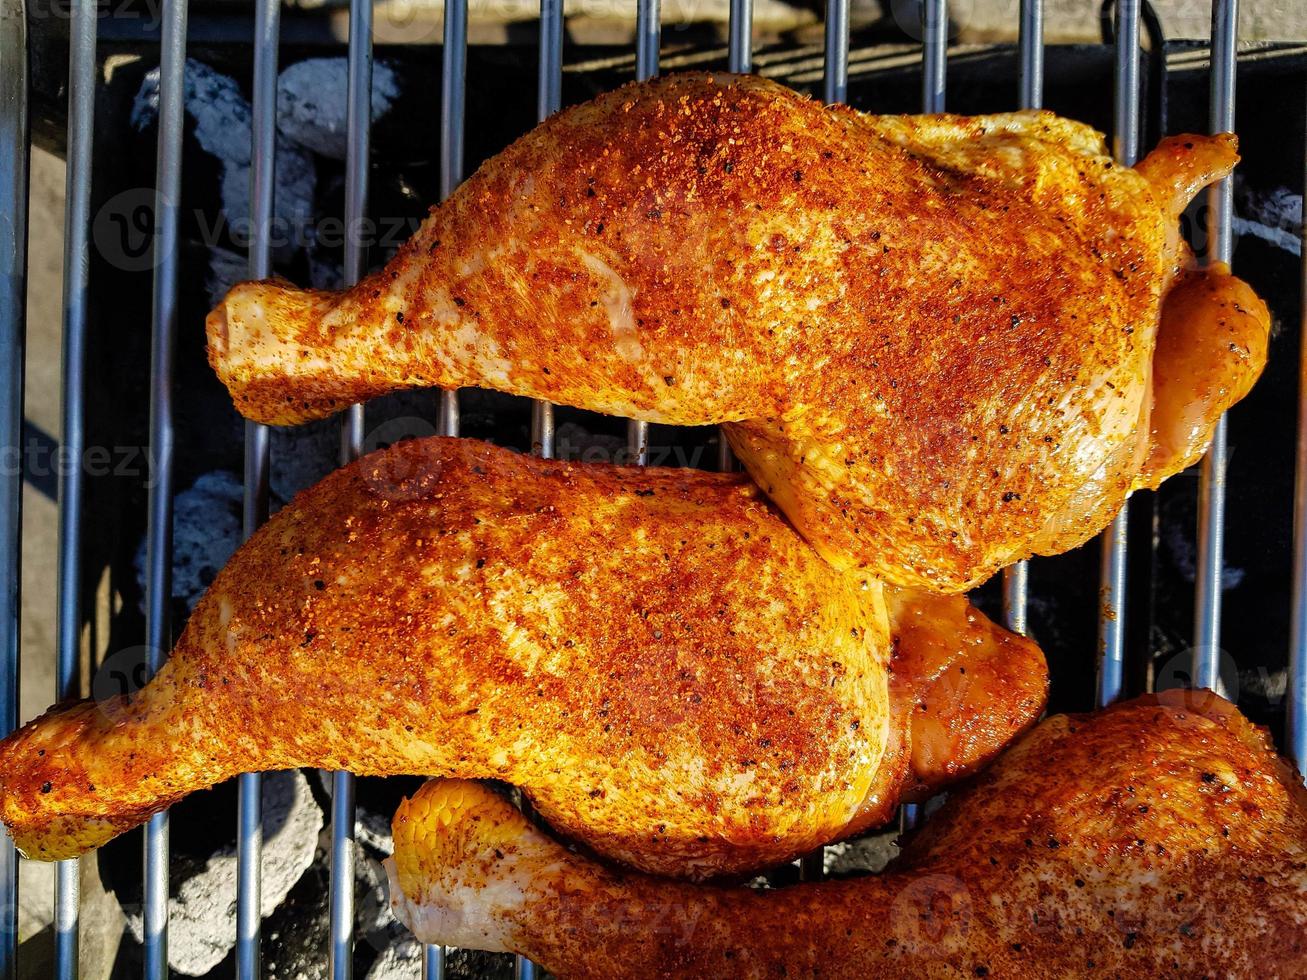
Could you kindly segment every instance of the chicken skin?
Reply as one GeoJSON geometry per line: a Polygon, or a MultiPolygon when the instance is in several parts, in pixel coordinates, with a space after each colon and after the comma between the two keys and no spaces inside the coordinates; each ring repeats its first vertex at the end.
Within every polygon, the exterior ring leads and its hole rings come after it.
{"type": "Polygon", "coordinates": [[[821,104],[759,77],[684,73],[627,86],[556,115],[484,165],[436,210],[388,266],[345,293],[312,292],[271,281],[237,285],[207,319],[209,358],[243,415],[283,425],[325,415],[352,402],[398,388],[481,386],[654,422],[687,425],[726,423],[727,439],[756,481],[828,561],[904,586],[959,593],[1019,558],[1074,548],[1104,526],[1134,487],[1159,482],[1190,459],[1152,431],[1150,417],[1198,423],[1185,442],[1204,447],[1221,412],[1244,394],[1264,363],[1268,314],[1261,300],[1223,268],[1191,273],[1184,322],[1170,322],[1165,298],[1191,257],[1179,237],[1178,214],[1203,185],[1228,174],[1237,160],[1234,136],[1169,138],[1134,170],[1114,165],[1098,132],[1042,111],[984,116],[874,116],[821,104]],[[1179,347],[1167,385],[1156,385],[1161,330],[1229,341],[1179,347]]]}
{"type": "Polygon", "coordinates": [[[59,707],[0,742],[0,815],[21,851],[36,859],[68,858],[99,845],[187,794],[243,772],[311,766],[373,775],[418,774],[500,779],[518,785],[553,827],[608,857],[651,872],[699,878],[751,872],[889,818],[900,799],[927,792],[984,764],[1041,713],[1047,670],[1038,647],[991,624],[958,597],[890,595],[870,576],[836,571],[819,557],[743,475],[549,462],[466,440],[434,438],[405,443],[365,457],[297,497],[238,551],[198,604],[166,667],[134,697],[59,707]]]}
{"type": "Polygon", "coordinates": [[[1092,716],[1052,716],[1023,738],[971,786],[954,795],[881,876],[798,885],[770,891],[679,883],[613,870],[562,847],[530,825],[511,805],[480,784],[435,779],[402,805],[394,821],[395,854],[389,865],[393,909],[423,942],[520,952],[563,978],[660,977],[995,978],[1208,976],[1252,978],[1307,976],[1307,795],[1292,768],[1275,756],[1268,737],[1210,692],[1176,692],[1117,705],[1092,716]]]}

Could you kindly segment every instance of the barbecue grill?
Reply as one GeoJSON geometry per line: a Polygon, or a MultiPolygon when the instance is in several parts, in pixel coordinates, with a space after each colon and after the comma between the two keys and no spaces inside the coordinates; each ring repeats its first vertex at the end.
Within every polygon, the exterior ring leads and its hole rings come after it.
{"type": "MultiPolygon", "coordinates": [[[[144,636],[147,672],[157,671],[172,641],[171,595],[175,441],[174,366],[178,330],[200,330],[179,316],[184,86],[188,33],[188,0],[165,0],[160,7],[157,160],[154,195],[149,407],[150,478],[146,524],[144,636]]],[[[10,461],[21,458],[29,131],[28,15],[23,0],[3,0],[0,78],[0,216],[5,277],[0,298],[0,349],[5,375],[0,391],[6,464],[0,486],[0,735],[18,724],[20,508],[24,471],[10,461]]],[[[67,144],[62,439],[67,459],[82,460],[87,446],[88,327],[92,254],[92,154],[97,85],[97,9],[93,0],[70,0],[67,12],[67,144]]],[[[1220,689],[1228,438],[1223,419],[1199,475],[1190,683],[1220,689]]],[[[253,43],[250,278],[271,275],[281,6],[278,0],[255,0],[253,43]]],[[[1130,166],[1159,133],[1144,134],[1148,103],[1165,95],[1149,71],[1165,59],[1143,0],[1120,0],[1111,7],[1113,154],[1130,166]]],[[[1102,537],[1098,600],[1096,704],[1113,702],[1132,686],[1131,645],[1132,549],[1148,547],[1149,523],[1122,511],[1102,537]]],[[[1284,749],[1302,766],[1307,763],[1307,398],[1295,419],[1279,418],[1281,432],[1298,425],[1292,597],[1285,731],[1284,749]]],[[[84,471],[75,465],[59,472],[57,699],[79,696],[84,471]]],[[[344,182],[345,228],[359,227],[368,213],[373,57],[371,2],[350,0],[348,20],[347,155],[344,182]]],[[[349,773],[331,773],[330,936],[323,957],[333,978],[350,978],[354,968],[355,785],[349,773]]],[[[440,55],[439,195],[451,194],[464,176],[468,35],[468,0],[447,0],[440,55]]],[[[261,776],[249,773],[239,779],[235,973],[244,979],[261,976],[260,855],[262,843],[261,776]]],[[[143,955],[147,979],[168,974],[169,817],[152,817],[144,832],[143,955]]],[[[1208,126],[1213,133],[1234,130],[1239,0],[1212,0],[1208,126]]],[[[949,54],[948,0],[923,0],[919,52],[909,51],[923,112],[944,111],[949,54]]],[[[1013,108],[1042,106],[1045,74],[1044,0],[1021,0],[1013,108]]],[[[564,86],[563,1],[540,0],[536,116],[541,120],[561,108],[564,86]]],[[[820,58],[821,94],[829,103],[849,100],[851,0],[828,0],[820,58]]],[[[78,975],[79,869],[74,860],[56,868],[54,974],[62,980],[78,975]]],[[[245,423],[244,536],[268,517],[271,433],[259,424],[245,423]]],[[[0,844],[0,980],[17,978],[17,856],[7,840],[0,844]]],[[[1223,181],[1208,193],[1206,261],[1229,261],[1233,250],[1233,181],[1223,181]]],[[[660,0],[637,0],[634,76],[645,80],[660,72],[660,0]]],[[[752,0],[730,0],[726,60],[731,71],[754,71],[752,0]]],[[[1027,632],[1030,576],[1024,561],[1002,574],[1001,592],[1004,620],[1014,631],[1027,632]]],[[[531,412],[530,447],[547,458],[556,454],[554,407],[537,402],[531,412]]],[[[364,409],[356,405],[341,420],[340,462],[357,458],[365,446],[364,409]]],[[[344,236],[345,286],[361,278],[369,261],[362,235],[344,236]]],[[[459,394],[447,391],[439,396],[435,431],[460,434],[459,394]]],[[[630,422],[626,435],[631,462],[648,463],[651,437],[647,423],[630,422]]],[[[426,947],[423,976],[443,977],[447,950],[426,947]]],[[[804,877],[822,874],[820,855],[803,863],[804,877]]],[[[732,465],[724,440],[717,440],[717,466],[732,465]]],[[[518,959],[517,976],[535,977],[534,964],[518,959]]],[[[902,818],[909,827],[922,817],[910,806],[902,818]]]]}

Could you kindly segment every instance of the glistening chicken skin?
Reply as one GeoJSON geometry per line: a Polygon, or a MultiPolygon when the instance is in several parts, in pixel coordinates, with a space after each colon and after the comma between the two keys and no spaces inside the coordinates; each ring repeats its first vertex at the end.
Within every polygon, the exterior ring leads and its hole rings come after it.
{"type": "Polygon", "coordinates": [[[826,107],[760,77],[686,73],[630,85],[557,115],[492,159],[436,210],[388,266],[344,294],[310,292],[277,281],[237,285],[207,319],[209,359],[242,413],[261,422],[292,424],[396,388],[482,386],[619,415],[679,425],[721,424],[748,471],[817,549],[837,567],[863,569],[899,585],[959,593],[1019,557],[1074,548],[1104,526],[1134,486],[1160,482],[1189,457],[1155,449],[1149,416],[1197,420],[1189,441],[1205,446],[1217,416],[1245,392],[1263,364],[1269,314],[1252,292],[1222,269],[1190,273],[1212,288],[1191,290],[1184,322],[1167,322],[1165,296],[1191,257],[1179,237],[1178,215],[1201,186],[1229,173],[1237,159],[1234,136],[1170,138],[1132,170],[1114,165],[1099,133],[1040,111],[986,116],[870,116],[843,106],[826,107]],[[1160,325],[1193,336],[1237,334],[1237,346],[1203,343],[1153,395],[1160,325]]]}
{"type": "Polygon", "coordinates": [[[558,845],[489,788],[460,781],[432,781],[401,807],[394,821],[395,857],[388,863],[394,911],[423,942],[520,952],[562,978],[824,977],[833,979],[983,977],[1005,978],[1210,976],[1249,978],[1307,976],[1307,794],[1291,767],[1276,757],[1268,737],[1210,692],[1169,694],[1122,704],[1090,716],[1053,716],[1023,738],[970,786],[954,794],[883,875],[764,891],[676,883],[607,868],[558,845]]]}
{"type": "Polygon", "coordinates": [[[131,700],[86,701],[56,709],[0,742],[0,816],[22,852],[36,859],[68,858],[95,847],[187,794],[243,772],[311,766],[374,775],[411,774],[495,778],[519,785],[550,824],[607,857],[653,872],[698,878],[754,871],[888,818],[904,795],[929,791],[982,765],[1040,714],[1047,672],[1039,648],[994,626],[958,598],[892,596],[892,614],[878,580],[831,569],[744,476],[545,461],[467,440],[435,438],[396,445],[332,474],[276,514],[231,560],[196,607],[166,667],[131,700]]]}

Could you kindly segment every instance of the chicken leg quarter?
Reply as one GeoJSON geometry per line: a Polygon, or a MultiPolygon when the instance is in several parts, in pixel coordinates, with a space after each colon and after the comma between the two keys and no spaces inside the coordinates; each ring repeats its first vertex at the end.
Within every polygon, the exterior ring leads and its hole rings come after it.
{"type": "Polygon", "coordinates": [[[816,554],[743,476],[542,461],[468,440],[435,439],[400,444],[336,472],[281,511],[236,554],[197,606],[165,669],[130,700],[87,701],[57,709],[0,742],[0,815],[21,850],[34,859],[66,858],[98,845],[189,793],[242,772],[310,766],[374,775],[419,774],[501,779],[521,786],[548,822],[600,853],[650,871],[695,877],[753,871],[889,817],[904,794],[924,793],[986,762],[1042,709],[1047,674],[1039,648],[988,623],[960,598],[890,594],[867,575],[836,572],[816,554]]]}
{"type": "Polygon", "coordinates": [[[208,318],[209,359],[243,414],[266,423],[291,424],[395,388],[481,386],[648,421],[687,425],[726,423],[729,442],[754,478],[826,559],[907,586],[961,592],[1017,558],[1074,548],[1106,524],[1133,487],[1158,483],[1200,453],[1220,412],[1244,395],[1263,364],[1269,315],[1254,293],[1223,269],[1180,273],[1190,257],[1178,234],[1178,215],[1199,187],[1230,172],[1237,159],[1234,137],[1173,137],[1133,169],[1113,165],[1099,133],[1048,113],[888,118],[822,105],[758,77],[687,73],[628,86],[556,115],[486,164],[437,209],[387,267],[343,294],[304,291],[276,281],[237,285],[208,318]],[[1166,315],[1172,289],[1186,293],[1182,321],[1166,315]],[[1160,334],[1176,331],[1198,343],[1162,344],[1160,334]]]}
{"type": "Polygon", "coordinates": [[[520,952],[562,978],[820,977],[841,980],[885,978],[1212,977],[1307,977],[1307,796],[1296,773],[1274,755],[1268,737],[1210,692],[1169,694],[1118,705],[1093,716],[1056,716],[1042,723],[969,787],[954,795],[883,875],[764,891],[688,885],[608,869],[561,848],[485,787],[454,781],[431,781],[395,816],[391,896],[397,914],[423,942],[520,952]]]}

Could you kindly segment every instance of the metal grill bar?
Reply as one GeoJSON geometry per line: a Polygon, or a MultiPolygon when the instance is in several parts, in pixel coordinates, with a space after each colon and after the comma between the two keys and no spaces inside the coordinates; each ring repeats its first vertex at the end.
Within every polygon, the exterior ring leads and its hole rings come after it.
{"type": "Polygon", "coordinates": [[[1019,49],[1019,106],[1024,109],[1042,108],[1044,83],[1044,0],[1022,0],[1020,7],[1018,43],[1019,49]]]}
{"type": "Polygon", "coordinates": [[[824,46],[823,97],[827,104],[842,103],[847,100],[848,72],[850,37],[850,0],[827,0],[824,46]]]}
{"type": "MultiPolygon", "coordinates": [[[[1227,457],[1227,429],[1225,417],[1220,418],[1202,465],[1199,495],[1198,554],[1196,577],[1194,624],[1193,683],[1196,688],[1220,689],[1220,649],[1227,457]]],[[[1213,0],[1212,17],[1209,124],[1212,133],[1233,131],[1238,10],[1238,0],[1213,0]]],[[[1208,189],[1210,252],[1208,261],[1229,262],[1232,250],[1231,224],[1233,180],[1226,178],[1208,189]]]]}
{"type": "MultiPolygon", "coordinates": [[[[467,25],[467,0],[447,0],[444,14],[442,58],[440,189],[441,201],[448,199],[463,179],[467,25]]],[[[459,407],[457,390],[440,392],[438,427],[441,436],[455,436],[459,435],[459,407]]]]}
{"type": "MultiPolygon", "coordinates": [[[[280,0],[257,0],[255,13],[251,140],[251,227],[248,264],[250,277],[261,280],[271,274],[270,238],[275,188],[276,104],[280,0]]],[[[261,972],[261,934],[262,774],[250,773],[238,777],[236,970],[239,980],[257,980],[261,972]]],[[[245,421],[243,537],[246,541],[268,517],[269,477],[269,431],[266,426],[245,421]]]]}
{"type": "MultiPolygon", "coordinates": [[[[179,253],[178,242],[181,184],[184,80],[188,0],[176,0],[164,6],[162,15],[155,209],[154,266],[151,350],[150,443],[155,467],[148,496],[146,567],[146,668],[151,676],[163,665],[171,646],[170,604],[171,600],[174,432],[172,394],[174,343],[176,331],[179,253]]],[[[168,814],[153,815],[145,827],[144,930],[144,973],[147,980],[164,980],[168,972],[167,932],[168,920],[168,814]]]]}
{"type": "MultiPolygon", "coordinates": [[[[0,380],[0,439],[6,458],[21,461],[26,323],[28,160],[28,79],[26,17],[23,0],[2,0],[0,7],[0,52],[5,60],[5,69],[0,72],[0,380]]],[[[0,477],[0,738],[17,727],[19,715],[19,656],[21,629],[21,557],[23,466],[11,465],[0,477]]],[[[17,980],[18,855],[7,833],[0,835],[0,980],[17,980]]]]}
{"type": "MultiPolygon", "coordinates": [[[[347,97],[347,143],[345,209],[346,232],[343,277],[345,286],[351,286],[361,280],[365,264],[365,233],[370,155],[372,66],[372,0],[350,0],[347,97]]],[[[348,980],[352,977],[355,914],[354,875],[355,847],[355,778],[347,772],[332,773],[331,838],[329,889],[329,974],[333,980],[348,980]]],[[[361,456],[364,434],[364,408],[360,403],[347,409],[342,427],[341,461],[343,465],[361,456]]]]}
{"type": "Polygon", "coordinates": [[[661,23],[661,0],[637,0],[636,49],[636,76],[639,81],[647,80],[657,75],[659,71],[661,23]]]}
{"type": "MultiPolygon", "coordinates": [[[[1124,683],[1128,501],[1102,536],[1102,557],[1100,577],[1099,656],[1096,702],[1101,707],[1121,697],[1124,683]]],[[[1140,73],[1139,56],[1141,0],[1118,0],[1115,10],[1114,131],[1113,154],[1118,163],[1132,167],[1138,156],[1140,115],[1140,73]]]]}
{"type": "MultiPolygon", "coordinates": [[[[636,59],[636,81],[649,80],[659,74],[661,21],[660,16],[660,0],[637,0],[636,59]]],[[[647,465],[648,459],[649,422],[631,419],[627,425],[628,461],[636,465],[647,465]]]]}
{"type": "MultiPolygon", "coordinates": [[[[69,109],[68,113],[65,203],[61,437],[66,458],[79,462],[85,456],[85,350],[89,293],[89,239],[94,117],[97,14],[94,0],[77,0],[70,9],[69,109]]],[[[84,470],[79,464],[60,468],[59,483],[56,656],[56,701],[77,698],[81,615],[80,590],[84,470]]],[[[80,861],[72,859],[56,865],[54,889],[55,977],[70,980],[78,975],[79,942],[80,861]]]]}
{"type": "Polygon", "coordinates": [[[948,13],[947,0],[924,0],[921,7],[921,25],[923,41],[922,99],[924,113],[943,113],[945,104],[948,33],[948,13]]]}
{"type": "Polygon", "coordinates": [[[731,72],[740,73],[748,73],[752,71],[753,0],[730,0],[728,36],[728,67],[731,72]]]}
{"type": "MultiPolygon", "coordinates": [[[[1044,18],[1043,0],[1021,0],[1018,43],[1019,53],[1018,84],[1020,109],[1036,109],[1042,106],[1044,82],[1044,52],[1043,48],[1044,18]]],[[[1028,587],[1029,567],[1027,561],[1021,560],[1003,571],[1003,609],[1005,625],[1012,631],[1024,635],[1028,632],[1028,587]]]]}
{"type": "Polygon", "coordinates": [[[1302,227],[1301,313],[1298,424],[1296,455],[1296,478],[1294,506],[1293,604],[1287,690],[1287,749],[1301,773],[1307,775],[1307,140],[1304,144],[1302,227]]]}

